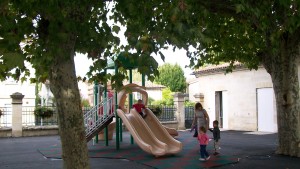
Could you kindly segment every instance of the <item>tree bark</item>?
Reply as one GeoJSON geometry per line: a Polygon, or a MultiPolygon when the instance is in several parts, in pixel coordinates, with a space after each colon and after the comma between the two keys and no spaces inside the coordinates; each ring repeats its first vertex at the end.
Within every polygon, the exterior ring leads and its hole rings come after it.
{"type": "Polygon", "coordinates": [[[90,168],[89,163],[88,153],[86,140],[85,135],[83,115],[82,113],[80,101],[80,95],[75,71],[74,56],[74,48],[75,40],[71,40],[70,43],[65,43],[61,45],[62,51],[61,49],[60,55],[55,56],[50,72],[50,86],[51,90],[54,95],[56,100],[56,104],[59,117],[59,132],[61,140],[63,164],[63,168],[68,169],[86,169],[90,168]]]}
{"type": "MultiPolygon", "coordinates": [[[[263,64],[266,69],[271,76],[276,100],[277,115],[278,133],[278,145],[276,153],[279,154],[300,157],[300,112],[299,83],[298,74],[299,54],[299,50],[298,46],[291,45],[288,40],[283,38],[280,47],[279,51],[277,55],[267,56],[263,58],[263,64]]],[[[269,50],[272,51],[272,48],[269,50]]]]}

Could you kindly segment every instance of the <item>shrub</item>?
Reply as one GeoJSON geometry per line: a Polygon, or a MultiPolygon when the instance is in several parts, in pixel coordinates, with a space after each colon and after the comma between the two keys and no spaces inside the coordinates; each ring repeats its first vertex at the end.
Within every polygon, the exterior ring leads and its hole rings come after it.
{"type": "Polygon", "coordinates": [[[39,117],[44,118],[48,118],[52,116],[54,112],[55,111],[51,108],[46,107],[42,106],[44,107],[38,107],[34,110],[34,114],[39,117]]]}
{"type": "Polygon", "coordinates": [[[156,100],[151,103],[153,105],[166,105],[166,102],[162,100],[156,100]]]}
{"type": "Polygon", "coordinates": [[[186,101],[185,100],[184,105],[188,107],[193,106],[196,104],[194,102],[186,101]]]}
{"type": "Polygon", "coordinates": [[[90,104],[88,99],[82,99],[81,102],[81,106],[84,107],[90,107],[90,104]]]}
{"type": "Polygon", "coordinates": [[[158,117],[161,115],[162,111],[161,107],[159,106],[152,106],[148,108],[158,117]]]}

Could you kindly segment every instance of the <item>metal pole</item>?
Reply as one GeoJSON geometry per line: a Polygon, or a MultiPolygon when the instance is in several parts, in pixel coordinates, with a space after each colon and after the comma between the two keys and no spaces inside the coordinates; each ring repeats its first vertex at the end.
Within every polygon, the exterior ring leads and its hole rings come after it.
{"type": "Polygon", "coordinates": [[[142,86],[145,87],[145,74],[143,72],[142,77],[142,86]]]}
{"type": "MultiPolygon", "coordinates": [[[[119,132],[120,134],[119,129],[119,125],[120,127],[119,122],[119,118],[117,114],[118,105],[117,98],[117,91],[115,91],[115,107],[114,111],[115,109],[116,124],[116,149],[119,150],[120,148],[120,143],[119,132]]],[[[118,68],[115,64],[115,74],[118,74],[118,68]]]]}
{"type": "MultiPolygon", "coordinates": [[[[106,126],[104,130],[105,138],[105,145],[107,146],[109,145],[108,130],[108,126],[106,126]]],[[[104,100],[106,99],[107,102],[107,82],[106,84],[105,82],[104,87],[104,97],[103,101],[104,100]]],[[[103,111],[105,114],[105,118],[107,115],[107,108],[108,110],[107,105],[107,103],[106,102],[105,107],[103,103],[103,111]]],[[[106,75],[107,71],[105,68],[105,73],[106,75]]]]}
{"type": "MultiPolygon", "coordinates": [[[[131,92],[129,95],[129,105],[128,110],[129,112],[132,107],[133,103],[133,96],[131,92]]],[[[129,72],[129,82],[132,83],[132,69],[130,69],[129,72]]],[[[131,144],[134,144],[134,140],[131,134],[131,144]]]]}
{"type": "MultiPolygon", "coordinates": [[[[97,106],[98,104],[98,82],[96,81],[94,81],[94,106],[97,106]]],[[[98,133],[95,137],[95,142],[98,143],[98,133]]],[[[96,122],[98,119],[98,111],[100,110],[97,110],[96,113],[96,122]]]]}

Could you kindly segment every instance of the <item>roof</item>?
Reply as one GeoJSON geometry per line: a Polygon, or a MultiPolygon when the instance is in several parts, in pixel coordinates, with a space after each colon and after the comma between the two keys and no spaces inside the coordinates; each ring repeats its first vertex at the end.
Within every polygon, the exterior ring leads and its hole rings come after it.
{"type": "MultiPolygon", "coordinates": [[[[197,77],[200,77],[201,76],[215,74],[219,73],[223,73],[229,68],[230,64],[228,63],[223,63],[225,64],[215,65],[211,65],[206,67],[202,67],[192,73],[197,77]]],[[[234,68],[235,66],[234,70],[245,70],[249,69],[247,68],[242,64],[238,62],[236,63],[234,63],[234,68]]]]}
{"type": "Polygon", "coordinates": [[[120,64],[126,69],[136,69],[138,65],[137,59],[136,59],[134,55],[130,54],[127,54],[121,53],[119,54],[114,56],[113,59],[109,59],[107,62],[107,66],[106,69],[115,69],[115,64],[119,65],[120,64]]]}
{"type": "MultiPolygon", "coordinates": [[[[166,88],[166,86],[158,84],[156,84],[150,81],[146,81],[145,84],[145,86],[147,89],[152,88],[166,88]]],[[[138,85],[142,86],[142,82],[140,81],[134,81],[133,83],[137,84],[138,85]]],[[[123,83],[125,85],[129,83],[130,82],[126,81],[123,83]]]]}

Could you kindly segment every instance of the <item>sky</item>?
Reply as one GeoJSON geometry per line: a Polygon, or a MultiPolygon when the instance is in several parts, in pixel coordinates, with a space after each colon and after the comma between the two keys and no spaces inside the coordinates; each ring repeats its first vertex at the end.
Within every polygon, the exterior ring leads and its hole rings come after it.
{"type": "MultiPolygon", "coordinates": [[[[192,71],[190,68],[185,68],[185,66],[189,64],[189,60],[187,56],[186,57],[186,52],[183,50],[177,50],[174,52],[170,47],[170,49],[162,51],[162,52],[165,56],[165,62],[161,59],[159,55],[155,56],[154,57],[158,63],[159,65],[163,65],[165,63],[176,64],[180,65],[184,72],[187,79],[189,78],[193,78],[195,76],[191,75],[192,71]]],[[[77,76],[83,76],[88,72],[89,68],[89,67],[92,63],[92,61],[87,59],[87,55],[80,54],[76,54],[75,61],[76,72],[77,76]]]]}

